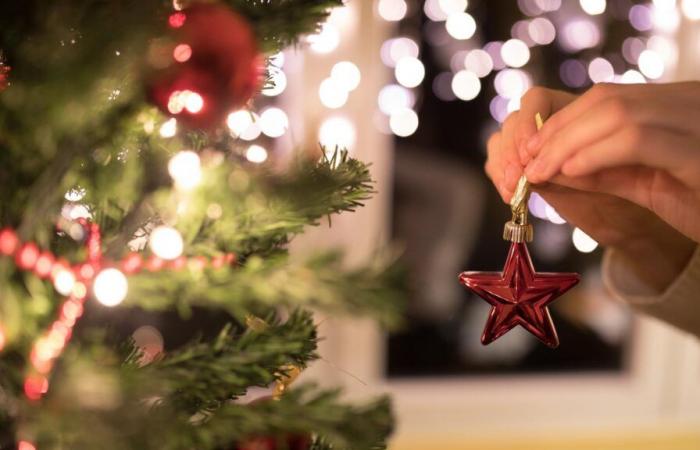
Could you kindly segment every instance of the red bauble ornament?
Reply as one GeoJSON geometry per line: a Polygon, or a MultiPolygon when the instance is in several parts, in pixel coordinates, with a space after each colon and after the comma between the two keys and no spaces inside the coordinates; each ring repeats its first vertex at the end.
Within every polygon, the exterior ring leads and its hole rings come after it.
{"type": "Polygon", "coordinates": [[[7,255],[12,255],[16,251],[18,247],[20,242],[18,237],[15,231],[9,228],[5,228],[0,231],[0,254],[7,255]]]}
{"type": "Polygon", "coordinates": [[[152,64],[158,66],[152,75],[148,89],[151,100],[164,112],[175,117],[187,127],[209,129],[221,123],[229,112],[244,105],[260,86],[264,69],[263,60],[258,51],[253,30],[246,20],[226,6],[214,3],[198,3],[174,14],[167,21],[173,30],[172,45],[154,44],[152,64]]]}
{"type": "Polygon", "coordinates": [[[482,343],[486,345],[499,338],[517,325],[520,325],[550,347],[555,349],[559,344],[558,336],[549,312],[547,305],[577,284],[580,278],[576,273],[536,273],[526,244],[513,242],[511,246],[504,268],[502,272],[463,272],[459,278],[461,283],[492,305],[481,339],[482,343]]]}
{"type": "Polygon", "coordinates": [[[276,437],[268,437],[270,436],[252,438],[236,446],[236,450],[307,450],[310,448],[312,440],[308,435],[286,435],[288,436],[276,437]]]}
{"type": "Polygon", "coordinates": [[[31,242],[23,244],[17,252],[15,256],[15,261],[18,267],[23,270],[32,270],[35,266],[40,255],[40,251],[36,244],[31,242]]]}

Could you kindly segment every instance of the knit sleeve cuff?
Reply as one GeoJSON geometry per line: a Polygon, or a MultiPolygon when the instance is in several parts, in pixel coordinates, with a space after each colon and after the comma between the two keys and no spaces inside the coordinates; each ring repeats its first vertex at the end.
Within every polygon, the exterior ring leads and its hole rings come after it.
{"type": "Polygon", "coordinates": [[[670,323],[689,332],[700,336],[700,245],[695,250],[689,262],[685,268],[664,292],[657,291],[632,271],[614,250],[607,250],[603,259],[602,269],[604,281],[615,297],[632,305],[636,309],[670,323]]]}

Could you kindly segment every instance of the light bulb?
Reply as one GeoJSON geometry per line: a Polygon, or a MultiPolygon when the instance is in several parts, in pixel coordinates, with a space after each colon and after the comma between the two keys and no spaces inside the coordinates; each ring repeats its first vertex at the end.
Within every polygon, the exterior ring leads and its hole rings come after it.
{"type": "Polygon", "coordinates": [[[263,134],[274,138],[282,136],[286,132],[289,127],[289,121],[285,112],[278,108],[274,107],[270,107],[261,112],[259,124],[263,134]]]}
{"type": "Polygon", "coordinates": [[[156,256],[166,260],[174,260],[182,254],[184,245],[182,237],[176,229],[166,226],[158,226],[150,233],[149,244],[151,249],[156,256]]]}
{"type": "Polygon", "coordinates": [[[128,282],[124,274],[117,269],[113,268],[103,269],[96,277],[93,286],[93,293],[97,301],[105,306],[112,307],[121,303],[126,297],[128,290],[128,282]]]}
{"type": "Polygon", "coordinates": [[[197,186],[201,180],[201,166],[199,156],[194,151],[180,151],[169,160],[168,167],[169,173],[175,182],[176,187],[182,190],[190,190],[197,186]]]}
{"type": "Polygon", "coordinates": [[[162,124],[159,132],[162,137],[167,138],[174,137],[177,132],[177,122],[175,118],[171,118],[162,124]]]}

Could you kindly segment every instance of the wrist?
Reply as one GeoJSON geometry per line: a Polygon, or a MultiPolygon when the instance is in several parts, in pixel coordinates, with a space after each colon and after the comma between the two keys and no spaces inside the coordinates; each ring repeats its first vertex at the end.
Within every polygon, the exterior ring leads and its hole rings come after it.
{"type": "Polygon", "coordinates": [[[667,234],[663,234],[636,239],[613,247],[618,257],[639,279],[644,281],[655,293],[660,294],[664,292],[685,268],[690,260],[698,244],[676,232],[667,234]]]}

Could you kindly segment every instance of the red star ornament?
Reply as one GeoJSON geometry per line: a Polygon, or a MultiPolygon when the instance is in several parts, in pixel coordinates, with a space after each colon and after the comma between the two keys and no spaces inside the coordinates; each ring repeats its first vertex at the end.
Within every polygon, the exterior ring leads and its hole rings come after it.
{"type": "Polygon", "coordinates": [[[559,344],[558,336],[547,306],[578,283],[581,277],[575,273],[536,273],[526,244],[513,242],[502,272],[463,272],[459,277],[460,283],[488,302],[491,308],[481,339],[482,344],[487,345],[505,334],[517,325],[520,325],[549,347],[556,348],[559,344]]]}

